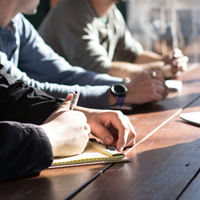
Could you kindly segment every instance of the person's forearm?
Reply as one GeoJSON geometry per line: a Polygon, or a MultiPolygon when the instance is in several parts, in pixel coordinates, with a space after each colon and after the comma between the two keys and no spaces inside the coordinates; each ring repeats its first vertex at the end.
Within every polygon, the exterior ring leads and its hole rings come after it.
{"type": "Polygon", "coordinates": [[[160,55],[151,51],[145,51],[139,56],[138,56],[134,62],[136,64],[142,64],[151,62],[162,61],[163,57],[160,55]]]}
{"type": "MultiPolygon", "coordinates": [[[[86,81],[85,81],[85,85],[83,86],[78,85],[78,83],[73,85],[64,85],[65,83],[65,73],[67,77],[68,75],[68,71],[63,72],[59,80],[63,83],[62,84],[58,84],[45,82],[40,82],[33,79],[32,79],[25,74],[21,72],[18,68],[14,67],[11,68],[14,70],[13,74],[18,74],[17,78],[25,81],[28,85],[38,89],[43,90],[48,94],[53,96],[57,98],[64,98],[70,93],[77,91],[81,94],[80,95],[79,105],[87,107],[100,108],[108,108],[108,100],[106,92],[108,87],[113,84],[122,82],[122,79],[114,77],[104,74],[98,74],[92,73],[92,72],[87,74],[85,70],[79,70],[82,71],[76,79],[80,78],[80,79],[85,76],[84,80],[88,79],[88,83],[86,85],[86,81]]],[[[6,66],[3,71],[6,77],[9,74],[5,72],[10,71],[8,70],[8,66],[6,66]]],[[[71,76],[68,81],[72,80],[71,76]]],[[[16,76],[13,81],[13,84],[15,81],[16,76]]]]}
{"type": "Polygon", "coordinates": [[[137,74],[142,72],[142,67],[138,65],[126,62],[116,61],[111,63],[113,64],[112,65],[108,72],[109,75],[123,78],[130,77],[132,77],[137,74]]]}
{"type": "Polygon", "coordinates": [[[109,71],[109,74],[113,76],[117,76],[123,78],[128,78],[126,77],[132,78],[138,74],[142,73],[143,72],[148,72],[152,70],[161,70],[164,64],[164,62],[160,61],[152,61],[152,62],[140,64],[135,64],[124,62],[114,62],[113,61],[112,66],[109,71]]]}

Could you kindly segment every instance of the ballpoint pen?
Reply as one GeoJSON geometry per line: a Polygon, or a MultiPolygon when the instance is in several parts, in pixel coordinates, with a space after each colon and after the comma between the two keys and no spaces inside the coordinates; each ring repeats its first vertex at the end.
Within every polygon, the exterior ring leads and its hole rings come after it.
{"type": "Polygon", "coordinates": [[[79,93],[77,91],[73,93],[72,99],[70,103],[70,108],[68,109],[73,110],[75,108],[78,102],[79,97],[79,93]]]}

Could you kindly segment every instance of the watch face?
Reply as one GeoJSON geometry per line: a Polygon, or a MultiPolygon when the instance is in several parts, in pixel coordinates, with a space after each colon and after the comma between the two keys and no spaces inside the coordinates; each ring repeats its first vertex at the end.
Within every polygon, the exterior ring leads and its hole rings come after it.
{"type": "Polygon", "coordinates": [[[112,85],[111,88],[111,92],[116,96],[121,97],[125,97],[127,92],[127,89],[125,85],[121,84],[114,84],[116,85],[112,85]]]}

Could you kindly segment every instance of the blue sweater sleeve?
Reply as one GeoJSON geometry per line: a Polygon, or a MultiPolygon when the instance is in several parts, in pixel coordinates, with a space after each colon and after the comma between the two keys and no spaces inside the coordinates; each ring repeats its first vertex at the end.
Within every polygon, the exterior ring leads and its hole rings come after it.
{"type": "MultiPolygon", "coordinates": [[[[37,89],[45,91],[48,94],[53,96],[57,98],[65,98],[69,93],[73,93],[76,91],[80,92],[80,96],[78,104],[80,106],[88,107],[93,108],[107,108],[109,107],[108,96],[108,91],[109,85],[121,82],[120,78],[116,80],[114,78],[110,80],[98,81],[102,83],[106,83],[102,85],[100,84],[95,86],[91,85],[79,86],[81,85],[76,84],[72,85],[68,85],[63,83],[60,84],[56,83],[45,82],[39,81],[29,77],[27,73],[23,72],[18,68],[11,62],[6,59],[2,59],[6,57],[6,56],[0,52],[0,62],[5,66],[6,72],[10,74],[17,79],[23,80],[25,82],[30,86],[37,88],[37,89]]],[[[60,74],[63,78],[65,73],[65,72],[61,74],[60,74]]]]}
{"type": "Polygon", "coordinates": [[[18,30],[20,36],[19,65],[14,67],[14,64],[5,57],[4,62],[0,62],[7,68],[7,72],[14,76],[18,79],[21,79],[27,83],[31,86],[44,90],[47,93],[56,97],[60,97],[65,98],[68,93],[72,93],[76,90],[80,92],[80,98],[79,105],[82,106],[98,108],[108,108],[108,97],[107,93],[108,89],[108,86],[114,83],[118,83],[123,80],[119,78],[112,77],[106,74],[97,74],[93,72],[85,70],[79,67],[73,67],[65,60],[57,54],[46,44],[33,27],[21,14],[16,17],[15,22],[16,30],[18,30]]]}

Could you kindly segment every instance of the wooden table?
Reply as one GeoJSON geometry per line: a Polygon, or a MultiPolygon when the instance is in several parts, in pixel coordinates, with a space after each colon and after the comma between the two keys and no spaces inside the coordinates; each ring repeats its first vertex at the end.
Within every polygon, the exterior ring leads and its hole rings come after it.
{"type": "Polygon", "coordinates": [[[77,200],[100,200],[104,199],[115,200],[165,200],[179,199],[183,200],[192,199],[200,199],[200,131],[199,127],[191,125],[182,121],[178,115],[183,112],[196,111],[200,110],[200,66],[196,66],[179,78],[183,81],[183,91],[180,93],[170,93],[166,99],[158,103],[144,105],[128,116],[137,130],[137,145],[126,153],[133,159],[129,163],[95,165],[87,166],[44,170],[39,177],[17,180],[0,184],[0,199],[12,199],[16,200],[20,199],[33,200],[31,199],[46,200],[74,199],[77,200]]]}

